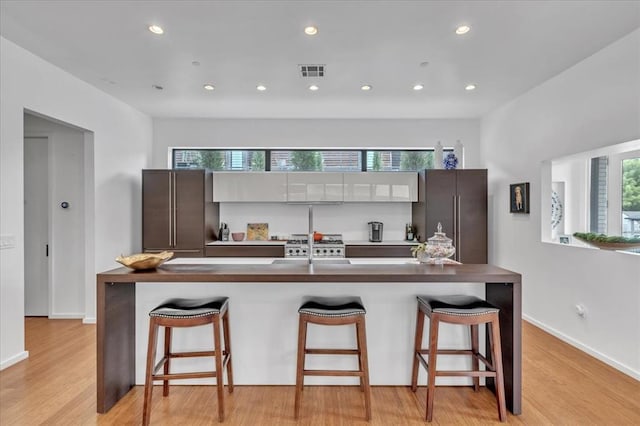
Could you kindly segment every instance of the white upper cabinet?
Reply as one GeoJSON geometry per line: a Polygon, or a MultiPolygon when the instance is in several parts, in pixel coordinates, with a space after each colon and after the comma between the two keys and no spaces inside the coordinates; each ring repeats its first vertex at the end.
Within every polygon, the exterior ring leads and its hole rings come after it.
{"type": "Polygon", "coordinates": [[[418,194],[417,185],[417,172],[353,172],[351,173],[344,173],[344,202],[412,202],[417,201],[418,194]]]}
{"type": "Polygon", "coordinates": [[[348,173],[336,172],[213,172],[213,202],[220,202],[384,202],[415,202],[418,197],[416,172],[352,172],[348,173]]]}
{"type": "Polygon", "coordinates": [[[287,173],[281,172],[213,172],[213,202],[287,202],[287,173]]]}
{"type": "Polygon", "coordinates": [[[323,172],[289,172],[287,175],[287,202],[341,202],[344,200],[343,179],[343,173],[323,172]]]}

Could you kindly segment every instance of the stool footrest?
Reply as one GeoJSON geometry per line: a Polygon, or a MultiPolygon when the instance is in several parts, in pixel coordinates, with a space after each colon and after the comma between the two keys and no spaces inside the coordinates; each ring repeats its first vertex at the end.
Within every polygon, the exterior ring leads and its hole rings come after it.
{"type": "Polygon", "coordinates": [[[356,349],[309,349],[305,349],[305,354],[311,354],[332,355],[358,355],[360,352],[356,349]]]}
{"type": "Polygon", "coordinates": [[[210,372],[179,373],[165,374],[157,375],[153,375],[152,378],[154,380],[163,380],[186,379],[190,379],[203,378],[216,377],[216,371],[208,371],[210,372]]]}
{"type": "Polygon", "coordinates": [[[451,376],[451,377],[455,376],[468,377],[496,377],[496,373],[493,371],[467,371],[455,370],[453,371],[441,370],[436,371],[436,376],[451,376]]]}
{"type": "Polygon", "coordinates": [[[169,358],[179,358],[196,357],[200,357],[215,356],[215,351],[193,351],[191,352],[190,352],[169,353],[169,358]]]}
{"type": "MultiPolygon", "coordinates": [[[[465,355],[469,356],[470,355],[476,356],[479,355],[475,353],[470,349],[438,349],[437,352],[438,355],[465,355]]],[[[419,351],[422,354],[428,355],[429,353],[429,349],[423,349],[419,351]]]]}
{"type": "Polygon", "coordinates": [[[362,377],[364,372],[356,370],[304,370],[302,375],[309,376],[353,376],[362,377]]]}

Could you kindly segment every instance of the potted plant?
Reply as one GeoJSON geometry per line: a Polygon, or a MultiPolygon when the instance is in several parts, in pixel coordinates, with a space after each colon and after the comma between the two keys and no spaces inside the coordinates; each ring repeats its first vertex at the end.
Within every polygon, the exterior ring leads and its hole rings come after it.
{"type": "Polygon", "coordinates": [[[572,235],[582,241],[592,246],[607,250],[622,250],[640,247],[640,238],[631,238],[620,236],[608,236],[604,234],[588,233],[581,233],[577,232],[572,235]]]}

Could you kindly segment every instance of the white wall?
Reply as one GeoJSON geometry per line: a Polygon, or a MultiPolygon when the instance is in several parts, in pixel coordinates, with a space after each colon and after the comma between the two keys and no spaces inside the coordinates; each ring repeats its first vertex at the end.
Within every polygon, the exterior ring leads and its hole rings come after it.
{"type": "Polygon", "coordinates": [[[453,147],[457,139],[464,145],[465,168],[479,167],[480,145],[480,121],[475,119],[377,119],[373,120],[361,119],[206,119],[154,118],[153,167],[163,168],[168,166],[168,147],[201,147],[278,148],[282,147],[319,148],[361,148],[365,147],[426,149],[434,147],[439,139],[445,147],[453,147]]]}
{"type": "Polygon", "coordinates": [[[49,145],[49,222],[50,229],[49,252],[51,265],[50,278],[50,318],[83,318],[85,313],[85,255],[84,251],[85,231],[84,160],[84,135],[82,131],[27,114],[24,118],[24,135],[36,137],[47,136],[49,145]],[[64,209],[59,205],[64,201],[69,202],[69,207],[64,209]]]}
{"type": "Polygon", "coordinates": [[[85,178],[85,192],[87,197],[95,197],[95,204],[90,207],[85,246],[87,272],[85,276],[85,317],[89,322],[95,318],[95,273],[118,266],[113,260],[115,256],[140,250],[141,221],[140,208],[140,169],[148,167],[151,153],[152,123],[149,117],[39,58],[4,38],[0,39],[0,234],[16,236],[16,248],[0,250],[0,368],[4,368],[27,356],[24,345],[24,302],[23,115],[25,109],[89,130],[92,134],[85,133],[85,141],[94,141],[84,156],[93,154],[94,175],[85,178]]]}
{"type": "Polygon", "coordinates": [[[550,200],[541,200],[541,161],[635,139],[640,136],[640,29],[632,33],[484,117],[482,121],[482,163],[489,169],[490,223],[490,262],[523,273],[523,311],[526,318],[630,375],[640,379],[640,257],[635,255],[540,242],[541,209],[550,209],[550,200]],[[531,182],[531,215],[509,214],[508,184],[515,182],[531,182]],[[585,319],[576,316],[574,305],[582,303],[588,311],[585,319]]]}

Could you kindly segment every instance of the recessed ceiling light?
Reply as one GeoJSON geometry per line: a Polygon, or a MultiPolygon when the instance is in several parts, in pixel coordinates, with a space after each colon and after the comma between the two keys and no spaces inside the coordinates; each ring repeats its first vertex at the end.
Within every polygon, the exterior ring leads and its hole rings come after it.
{"type": "Polygon", "coordinates": [[[215,89],[215,88],[216,87],[211,84],[205,84],[203,87],[205,90],[212,91],[215,89]]]}
{"type": "Polygon", "coordinates": [[[413,90],[418,91],[422,90],[425,87],[421,84],[416,84],[413,86],[413,90]]]}
{"type": "Polygon", "coordinates": [[[198,61],[194,60],[193,62],[192,60],[192,65],[198,67],[196,66],[200,66],[202,64],[198,61]]]}
{"type": "Polygon", "coordinates": [[[419,64],[422,67],[426,67],[430,64],[429,63],[428,61],[424,61],[419,64]]]}
{"type": "Polygon", "coordinates": [[[255,88],[259,91],[265,91],[267,90],[266,86],[262,85],[259,85],[255,88]]]}
{"type": "Polygon", "coordinates": [[[462,26],[457,27],[455,32],[457,33],[455,34],[461,35],[465,34],[469,32],[471,28],[469,26],[465,25],[460,25],[462,26]]]}
{"type": "Polygon", "coordinates": [[[152,88],[156,89],[157,90],[162,90],[164,89],[163,86],[158,85],[154,84],[153,86],[152,84],[152,88]]]}
{"type": "Polygon", "coordinates": [[[362,85],[361,88],[362,91],[370,91],[372,88],[372,86],[370,85],[362,85]]]}
{"type": "Polygon", "coordinates": [[[469,84],[465,86],[465,90],[470,91],[474,90],[476,89],[476,85],[474,84],[469,84]]]}
{"type": "Polygon", "coordinates": [[[316,35],[318,32],[318,28],[314,26],[306,26],[304,30],[305,34],[310,35],[316,35]]]}
{"type": "Polygon", "coordinates": [[[319,86],[318,86],[314,84],[312,85],[310,85],[309,88],[310,91],[315,91],[319,90],[319,86]]]}
{"type": "Polygon", "coordinates": [[[152,25],[148,27],[149,31],[150,31],[155,34],[160,35],[162,35],[164,32],[163,28],[157,25],[152,25]]]}

